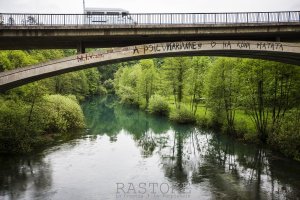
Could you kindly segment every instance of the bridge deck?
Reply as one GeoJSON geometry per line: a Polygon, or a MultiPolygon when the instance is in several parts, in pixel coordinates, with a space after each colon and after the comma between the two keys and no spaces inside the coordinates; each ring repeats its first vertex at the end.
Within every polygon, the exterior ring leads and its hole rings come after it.
{"type": "Polygon", "coordinates": [[[12,13],[0,14],[0,49],[30,49],[71,48],[83,50],[87,48],[118,47],[143,44],[148,43],[167,42],[197,40],[252,40],[269,41],[300,42],[300,11],[286,11],[284,12],[215,13],[151,13],[120,15],[94,15],[72,14],[18,14],[12,13]]]}

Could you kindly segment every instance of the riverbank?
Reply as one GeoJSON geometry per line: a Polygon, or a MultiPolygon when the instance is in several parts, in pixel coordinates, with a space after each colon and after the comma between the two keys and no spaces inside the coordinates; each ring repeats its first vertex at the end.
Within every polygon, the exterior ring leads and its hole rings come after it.
{"type": "MultiPolygon", "coordinates": [[[[0,153],[6,153],[17,154],[28,153],[40,148],[51,145],[66,137],[72,137],[74,130],[81,129],[85,127],[84,117],[79,103],[83,101],[90,96],[104,94],[105,91],[100,81],[100,72],[95,68],[93,68],[61,75],[41,80],[19,87],[10,90],[0,94],[0,153]],[[65,133],[72,134],[69,136],[65,133]]],[[[0,51],[0,71],[5,71],[36,64],[65,57],[76,54],[75,50],[27,50],[25,51],[17,50],[11,51],[0,51]]]]}
{"type": "Polygon", "coordinates": [[[81,129],[85,127],[84,117],[78,101],[77,101],[75,96],[51,95],[44,95],[29,102],[18,100],[9,100],[6,98],[0,97],[0,153],[28,153],[46,146],[50,146],[57,141],[69,136],[66,133],[76,130],[81,129]]]}
{"type": "Polygon", "coordinates": [[[133,104],[144,110],[161,115],[166,115],[171,120],[181,123],[196,123],[201,126],[217,129],[241,141],[266,145],[283,153],[287,156],[300,161],[300,100],[299,96],[300,84],[300,68],[296,66],[262,60],[248,59],[201,57],[175,57],[177,58],[154,59],[142,60],[136,63],[125,65],[116,72],[114,78],[114,88],[122,103],[133,104]]]}
{"type": "MultiPolygon", "coordinates": [[[[179,124],[185,124],[196,125],[207,130],[212,130],[220,133],[225,134],[242,143],[253,144],[258,145],[262,145],[275,151],[283,154],[288,157],[298,161],[300,161],[299,156],[299,149],[296,145],[294,146],[289,146],[290,142],[294,139],[299,142],[298,134],[300,133],[295,132],[294,138],[292,134],[288,139],[284,133],[283,137],[280,144],[273,142],[282,139],[278,137],[269,140],[267,144],[262,144],[258,137],[257,131],[253,122],[251,119],[251,116],[244,111],[240,110],[236,111],[234,126],[235,127],[234,132],[228,132],[227,124],[221,121],[217,121],[214,117],[211,111],[203,104],[199,104],[196,109],[195,114],[191,109],[189,103],[182,102],[179,110],[174,104],[171,98],[166,98],[158,97],[159,101],[155,100],[155,103],[158,104],[155,113],[151,109],[151,98],[149,103],[150,108],[146,109],[136,104],[136,107],[146,112],[159,116],[166,116],[169,120],[179,124]]],[[[291,127],[292,130],[288,132],[290,132],[294,130],[292,125],[291,127]]]]}

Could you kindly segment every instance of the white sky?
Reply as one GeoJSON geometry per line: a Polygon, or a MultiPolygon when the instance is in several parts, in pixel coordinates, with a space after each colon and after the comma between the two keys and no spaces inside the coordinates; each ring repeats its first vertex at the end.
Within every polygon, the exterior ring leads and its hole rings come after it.
{"type": "MultiPolygon", "coordinates": [[[[122,8],[134,13],[141,13],[148,12],[152,13],[163,12],[223,12],[246,11],[291,11],[295,10],[300,11],[300,0],[86,0],[86,7],[116,8],[122,8]]],[[[82,0],[0,0],[0,13],[10,13],[14,12],[31,13],[82,13],[82,0]]]]}

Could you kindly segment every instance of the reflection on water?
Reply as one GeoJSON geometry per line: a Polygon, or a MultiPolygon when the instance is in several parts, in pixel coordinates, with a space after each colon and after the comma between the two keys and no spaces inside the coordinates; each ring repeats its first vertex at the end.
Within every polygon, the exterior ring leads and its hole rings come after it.
{"type": "Polygon", "coordinates": [[[175,125],[163,118],[152,116],[133,108],[126,107],[116,103],[113,98],[100,99],[95,98],[85,103],[83,107],[89,129],[87,135],[49,149],[39,154],[19,157],[5,156],[0,156],[0,199],[120,199],[300,199],[300,163],[282,157],[262,148],[238,143],[226,137],[211,133],[192,126],[175,125]]]}

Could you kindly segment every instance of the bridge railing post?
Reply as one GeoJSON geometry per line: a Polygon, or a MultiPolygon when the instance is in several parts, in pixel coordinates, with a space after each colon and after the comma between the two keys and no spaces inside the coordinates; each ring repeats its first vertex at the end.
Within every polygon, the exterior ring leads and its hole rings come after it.
{"type": "Polygon", "coordinates": [[[184,23],[185,18],[183,17],[185,17],[184,14],[181,14],[181,24],[185,24],[184,23]]]}
{"type": "Polygon", "coordinates": [[[196,14],[192,15],[192,23],[195,24],[195,16],[197,15],[194,15],[196,14]]]}
{"type": "Polygon", "coordinates": [[[159,15],[160,21],[159,19],[159,24],[162,24],[162,20],[161,22],[162,18],[161,20],[162,15],[161,14],[159,15]]]}

